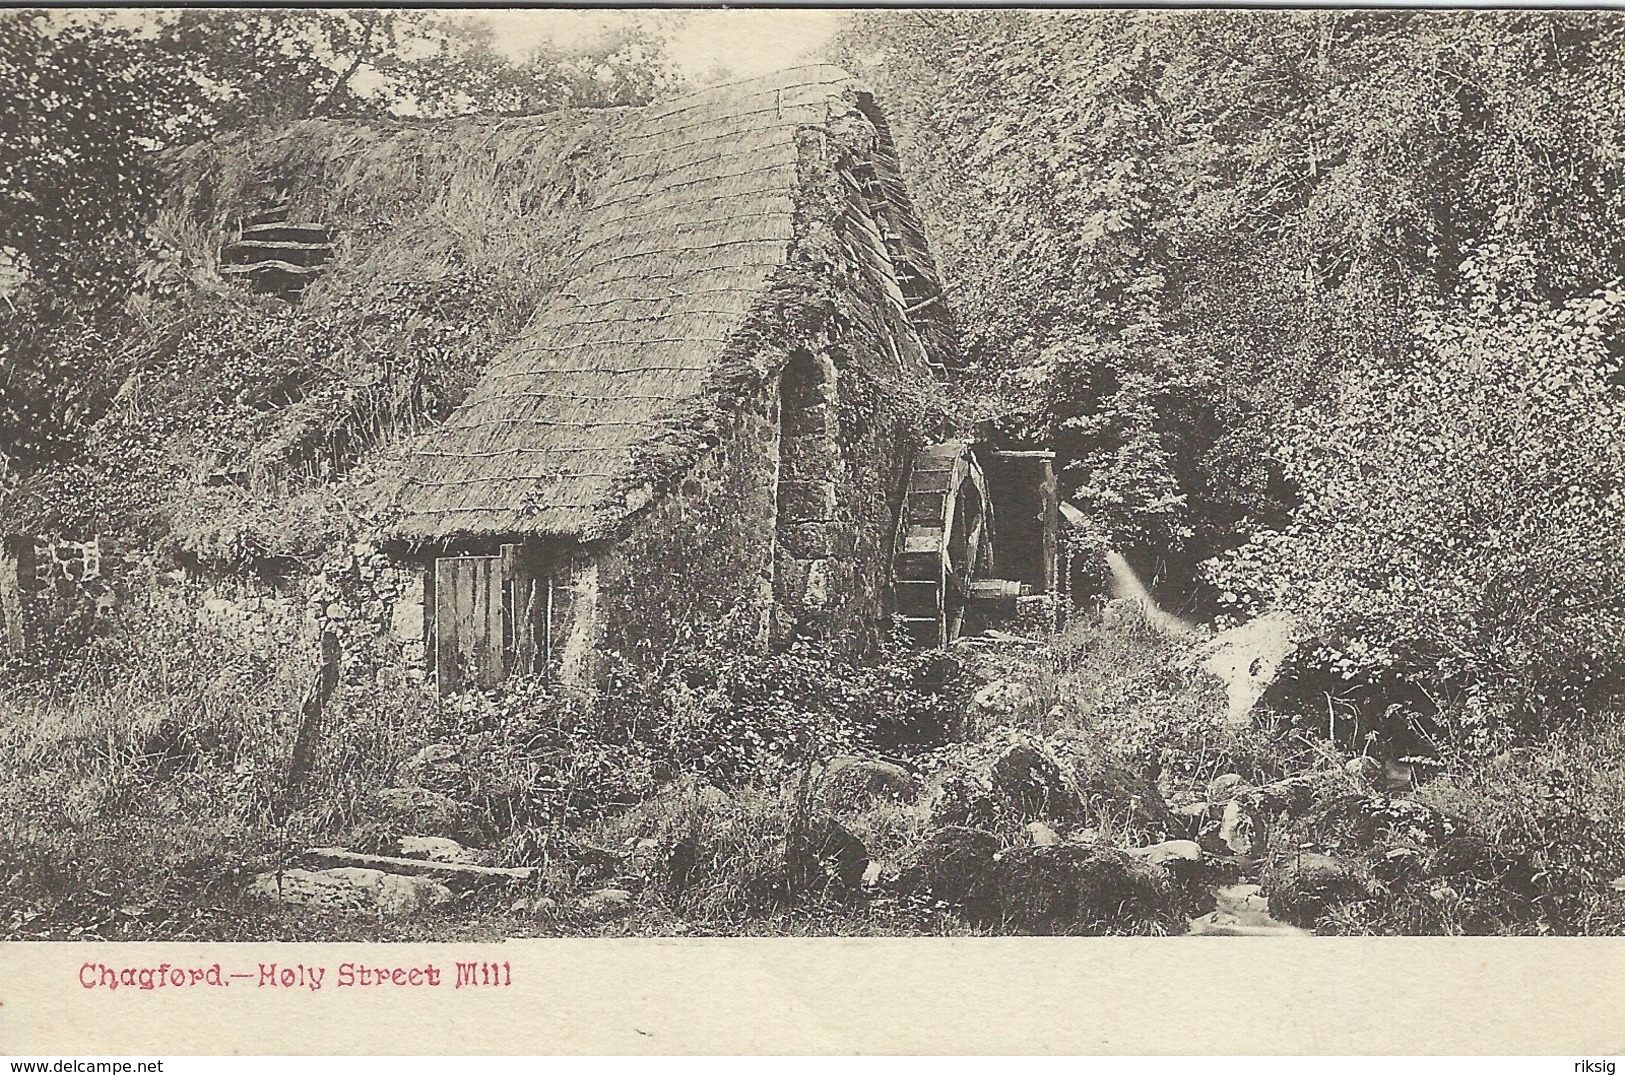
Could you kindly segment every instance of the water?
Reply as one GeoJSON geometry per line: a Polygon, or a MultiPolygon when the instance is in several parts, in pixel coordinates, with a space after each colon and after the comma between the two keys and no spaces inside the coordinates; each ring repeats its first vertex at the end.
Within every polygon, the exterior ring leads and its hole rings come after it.
{"type": "Polygon", "coordinates": [[[1114,550],[1108,550],[1105,557],[1108,573],[1108,590],[1113,598],[1133,600],[1143,607],[1148,622],[1156,629],[1174,637],[1188,638],[1200,634],[1195,625],[1161,608],[1126,558],[1114,550]]]}
{"type": "Polygon", "coordinates": [[[1269,915],[1267,901],[1256,884],[1235,884],[1217,887],[1214,891],[1216,909],[1208,914],[1192,920],[1189,931],[1190,935],[1221,936],[1312,936],[1308,931],[1280,922],[1269,915]]]}

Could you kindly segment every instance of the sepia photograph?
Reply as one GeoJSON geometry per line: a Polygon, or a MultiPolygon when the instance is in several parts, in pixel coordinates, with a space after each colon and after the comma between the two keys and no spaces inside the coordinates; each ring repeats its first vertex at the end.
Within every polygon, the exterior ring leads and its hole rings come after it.
{"type": "MultiPolygon", "coordinates": [[[[1298,8],[63,8],[0,11],[0,936],[7,942],[495,942],[539,938],[1152,938],[1191,954],[1231,945],[1175,938],[1607,937],[1625,926],[1625,10],[1298,8]]],[[[63,986],[92,995],[269,975],[275,988],[512,984],[512,957],[460,955],[427,969],[369,947],[371,963],[73,961],[63,986]]]]}

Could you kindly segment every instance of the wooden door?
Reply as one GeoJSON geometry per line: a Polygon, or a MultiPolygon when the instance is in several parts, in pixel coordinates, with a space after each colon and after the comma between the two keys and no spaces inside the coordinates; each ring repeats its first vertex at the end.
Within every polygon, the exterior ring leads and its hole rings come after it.
{"type": "Polygon", "coordinates": [[[554,594],[551,578],[541,576],[519,545],[502,545],[500,554],[438,557],[433,572],[430,629],[432,665],[441,694],[472,686],[490,689],[509,675],[548,671],[551,665],[554,594]]]}
{"type": "Polygon", "coordinates": [[[434,666],[441,694],[469,686],[491,688],[501,681],[507,673],[504,639],[508,631],[502,556],[447,556],[435,560],[434,666]]]}

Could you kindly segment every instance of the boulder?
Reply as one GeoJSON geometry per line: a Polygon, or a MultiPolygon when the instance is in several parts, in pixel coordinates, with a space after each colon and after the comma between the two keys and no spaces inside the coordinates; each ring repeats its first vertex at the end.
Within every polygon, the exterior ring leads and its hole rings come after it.
{"type": "Polygon", "coordinates": [[[1380,785],[1384,778],[1384,764],[1373,757],[1362,755],[1349,760],[1344,767],[1345,772],[1357,783],[1375,787],[1380,785]]]}
{"type": "Polygon", "coordinates": [[[1238,774],[1232,773],[1227,773],[1216,777],[1208,784],[1206,793],[1208,801],[1214,803],[1222,803],[1230,800],[1247,788],[1246,780],[1238,774]]]}
{"type": "Polygon", "coordinates": [[[825,809],[836,813],[861,810],[880,800],[905,801],[913,797],[918,789],[914,776],[902,766],[881,760],[839,755],[828,760],[818,778],[814,794],[825,809]]]}
{"type": "Polygon", "coordinates": [[[1242,800],[1233,799],[1226,804],[1215,839],[1225,853],[1244,858],[1258,858],[1265,854],[1268,844],[1268,824],[1265,814],[1242,800]]]}
{"type": "Polygon", "coordinates": [[[1020,724],[1037,713],[1037,699],[1030,687],[1014,680],[999,679],[977,690],[972,697],[971,714],[971,729],[984,729],[1007,724],[1020,724]]]}
{"type": "Polygon", "coordinates": [[[1034,821],[1027,824],[1026,828],[1035,846],[1056,846],[1062,843],[1061,837],[1050,826],[1040,821],[1034,821]]]}
{"type": "Polygon", "coordinates": [[[1183,920],[1178,913],[1178,898],[1166,872],[1120,850],[1101,845],[1068,845],[1045,847],[1017,847],[1004,850],[995,857],[992,880],[999,917],[1005,925],[1023,933],[1100,935],[1105,933],[1137,931],[1155,923],[1164,927],[1183,920]]]}
{"type": "Polygon", "coordinates": [[[932,833],[901,872],[899,880],[900,887],[952,904],[980,907],[991,898],[994,862],[1001,843],[994,834],[982,829],[964,826],[947,826],[932,833]]]}
{"type": "Polygon", "coordinates": [[[325,910],[373,914],[383,917],[402,917],[446,901],[453,895],[450,889],[431,878],[387,873],[375,869],[340,867],[326,870],[287,869],[257,875],[250,886],[249,893],[284,903],[316,907],[325,910]]]}
{"type": "Polygon", "coordinates": [[[558,911],[558,902],[550,897],[522,897],[514,901],[510,908],[511,913],[530,915],[541,917],[549,917],[555,915],[558,911]]]}
{"type": "Polygon", "coordinates": [[[1130,854],[1152,865],[1160,866],[1177,861],[1200,862],[1202,857],[1202,850],[1197,842],[1189,840],[1168,840],[1144,848],[1130,849],[1130,854]]]}
{"type": "Polygon", "coordinates": [[[1222,632],[1197,647],[1188,659],[1190,664],[1214,676],[1223,684],[1227,697],[1227,722],[1234,727],[1244,727],[1251,723],[1252,710],[1267,688],[1273,683],[1287,659],[1296,651],[1298,626],[1294,618],[1284,613],[1269,613],[1239,626],[1222,632]]]}
{"type": "Polygon", "coordinates": [[[632,910],[631,892],[624,889],[614,888],[604,888],[591,893],[576,901],[575,908],[578,913],[597,920],[605,920],[623,916],[632,910]]]}
{"type": "Polygon", "coordinates": [[[786,844],[787,878],[791,891],[817,894],[846,895],[859,890],[870,860],[867,849],[861,840],[833,818],[825,817],[810,822],[805,829],[793,834],[786,844]]]}
{"type": "Polygon", "coordinates": [[[1079,803],[1077,790],[1058,762],[1043,750],[1027,742],[1017,742],[1008,747],[993,764],[989,773],[992,790],[1014,813],[1024,818],[1063,817],[1077,810],[1079,803]]]}
{"type": "Polygon", "coordinates": [[[402,775],[412,785],[442,792],[454,792],[461,789],[465,780],[465,767],[459,752],[449,744],[435,743],[424,747],[405,762],[402,768],[402,775]]]}

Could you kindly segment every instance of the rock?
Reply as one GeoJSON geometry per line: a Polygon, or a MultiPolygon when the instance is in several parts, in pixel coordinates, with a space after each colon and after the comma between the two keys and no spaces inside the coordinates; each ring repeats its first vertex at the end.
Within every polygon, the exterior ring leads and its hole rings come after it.
{"type": "Polygon", "coordinates": [[[1381,783],[1382,789],[1391,794],[1410,790],[1417,786],[1417,775],[1415,766],[1405,761],[1390,759],[1382,762],[1381,783]]]}
{"type": "Polygon", "coordinates": [[[1243,858],[1259,858],[1266,852],[1268,844],[1268,824],[1263,813],[1239,799],[1233,799],[1226,804],[1216,837],[1224,852],[1243,858]]]}
{"type": "Polygon", "coordinates": [[[1297,622],[1286,613],[1270,613],[1220,633],[1198,647],[1188,659],[1189,663],[1218,678],[1225,688],[1228,700],[1227,721],[1232,727],[1245,727],[1250,723],[1253,708],[1279,673],[1283,664],[1296,650],[1297,622]]]}
{"type": "Polygon", "coordinates": [[[929,895],[944,902],[978,908],[991,899],[994,861],[1001,843],[995,835],[982,829],[964,826],[948,826],[934,831],[900,873],[900,887],[929,895]]]}
{"type": "Polygon", "coordinates": [[[984,828],[995,826],[1000,813],[998,803],[992,793],[992,785],[978,774],[967,772],[953,772],[946,776],[938,788],[931,804],[930,818],[934,827],[961,826],[984,828]]]}
{"type": "Polygon", "coordinates": [[[1207,800],[1212,803],[1225,803],[1247,787],[1245,779],[1237,773],[1228,773],[1215,777],[1207,786],[1207,800]]]}
{"type": "Polygon", "coordinates": [[[1048,825],[1040,821],[1034,821],[1025,826],[1035,846],[1058,846],[1062,841],[1058,834],[1048,825]]]}
{"type": "Polygon", "coordinates": [[[1345,772],[1358,783],[1375,786],[1382,782],[1384,768],[1381,762],[1369,756],[1362,755],[1349,760],[1344,767],[1345,772]]]}
{"type": "Polygon", "coordinates": [[[1349,795],[1334,801],[1313,822],[1312,827],[1322,842],[1330,846],[1367,849],[1384,839],[1398,840],[1415,846],[1433,846],[1464,831],[1461,823],[1428,805],[1416,801],[1375,795],[1349,795]]]}
{"type": "Polygon", "coordinates": [[[1032,690],[1024,684],[1009,679],[1000,679],[981,688],[974,693],[972,700],[972,727],[977,729],[988,728],[1004,724],[1019,724],[1025,719],[1036,714],[1037,701],[1032,690]]]}
{"type": "Polygon", "coordinates": [[[404,777],[414,785],[436,791],[447,792],[458,790],[464,782],[465,766],[457,750],[449,744],[435,743],[423,748],[404,763],[402,771],[404,777]]]}
{"type": "Polygon", "coordinates": [[[992,879],[999,916],[1006,925],[1028,933],[1095,935],[1132,929],[1154,923],[1184,922],[1178,911],[1178,899],[1166,873],[1120,850],[1100,845],[1070,845],[1010,848],[996,855],[992,879]]]}
{"type": "Polygon", "coordinates": [[[1214,893],[1217,910],[1232,914],[1268,913],[1268,905],[1259,885],[1242,883],[1217,887],[1214,893]]]}
{"type": "Polygon", "coordinates": [[[879,760],[840,755],[828,760],[818,779],[815,794],[826,809],[835,812],[858,811],[879,800],[906,801],[917,793],[917,782],[911,773],[899,765],[879,760]]]}
{"type": "Polygon", "coordinates": [[[436,862],[461,865],[480,865],[480,856],[455,840],[443,837],[423,836],[401,836],[397,842],[400,857],[419,858],[436,862]]]}
{"type": "Polygon", "coordinates": [[[1368,899],[1376,893],[1375,881],[1360,864],[1323,854],[1299,851],[1269,862],[1264,872],[1262,890],[1267,895],[1272,915],[1290,924],[1311,928],[1329,911],[1340,904],[1368,899]]]}
{"type": "Polygon", "coordinates": [[[316,907],[328,910],[370,913],[385,917],[401,917],[446,901],[453,895],[450,889],[431,878],[393,874],[373,869],[341,867],[323,870],[290,869],[259,874],[250,885],[250,893],[286,903],[316,907]]]}
{"type": "Polygon", "coordinates": [[[631,893],[624,889],[606,888],[598,890],[583,897],[576,902],[576,909],[579,913],[595,919],[603,920],[623,916],[631,911],[631,893]]]}
{"type": "Polygon", "coordinates": [[[1202,855],[1202,848],[1193,840],[1169,840],[1143,848],[1131,849],[1130,854],[1152,865],[1163,865],[1176,861],[1200,862],[1202,855]]]}
{"type": "Polygon", "coordinates": [[[514,901],[510,908],[511,913],[532,915],[544,917],[555,915],[559,909],[557,901],[549,897],[523,897],[514,901]]]}
{"type": "Polygon", "coordinates": [[[476,834],[473,821],[466,809],[448,795],[420,787],[382,789],[376,793],[374,801],[397,830],[408,829],[430,835],[452,839],[468,844],[476,834]]]}
{"type": "Polygon", "coordinates": [[[867,849],[861,840],[833,818],[826,817],[810,823],[804,831],[797,833],[787,842],[786,857],[789,884],[792,891],[837,895],[849,894],[859,889],[870,861],[867,849]]]}
{"type": "Polygon", "coordinates": [[[1011,745],[994,763],[989,774],[993,792],[1015,812],[1024,818],[1063,817],[1075,811],[1079,804],[1076,790],[1056,760],[1030,743],[1020,742],[1011,745]]]}

